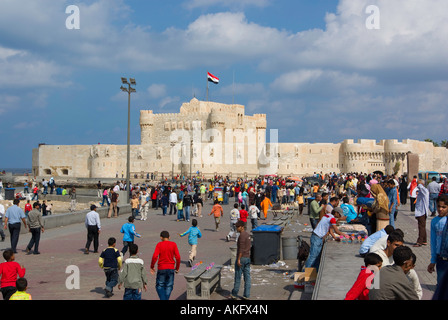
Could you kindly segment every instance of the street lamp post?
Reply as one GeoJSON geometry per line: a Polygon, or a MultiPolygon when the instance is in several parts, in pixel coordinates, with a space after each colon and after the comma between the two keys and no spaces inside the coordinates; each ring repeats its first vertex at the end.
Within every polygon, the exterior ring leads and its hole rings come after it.
{"type": "Polygon", "coordinates": [[[121,78],[122,82],[122,85],[120,89],[123,91],[128,93],[128,117],[127,138],[127,163],[126,184],[126,203],[129,203],[130,197],[130,107],[131,93],[135,93],[136,91],[135,89],[130,86],[132,85],[136,85],[136,83],[135,79],[131,78],[130,77],[129,82],[128,82],[127,78],[121,78]],[[128,85],[128,88],[124,87],[123,85],[127,85],[128,85]]]}
{"type": "Polygon", "coordinates": [[[192,182],[192,167],[193,151],[193,139],[191,139],[190,144],[190,168],[189,173],[190,179],[192,182]]]}
{"type": "Polygon", "coordinates": [[[182,141],[181,144],[181,163],[180,167],[181,171],[180,175],[180,179],[183,180],[184,170],[184,156],[185,142],[182,141]]]}
{"type": "Polygon", "coordinates": [[[173,183],[174,181],[174,149],[175,143],[173,142],[170,143],[171,149],[171,161],[172,165],[171,172],[171,179],[173,183]]]}

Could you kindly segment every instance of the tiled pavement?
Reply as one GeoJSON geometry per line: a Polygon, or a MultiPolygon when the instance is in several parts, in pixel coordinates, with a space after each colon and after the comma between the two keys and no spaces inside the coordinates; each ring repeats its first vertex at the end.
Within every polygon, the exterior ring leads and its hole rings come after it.
{"type": "MultiPolygon", "coordinates": [[[[84,224],[80,223],[47,230],[41,235],[40,255],[27,255],[24,250],[30,238],[30,233],[20,234],[16,261],[26,266],[26,277],[29,282],[29,291],[35,300],[104,300],[104,274],[98,266],[98,255],[92,252],[88,255],[83,254],[83,249],[86,239],[86,230],[84,224]],[[72,279],[69,266],[77,266],[80,275],[79,288],[68,289],[65,282],[72,279]]],[[[172,240],[177,243],[181,256],[181,267],[175,278],[174,289],[171,296],[171,300],[186,300],[186,288],[184,275],[191,270],[186,266],[189,248],[187,237],[181,238],[177,234],[184,232],[191,226],[191,222],[177,222],[174,215],[163,216],[161,210],[151,209],[147,221],[135,220],[136,229],[143,237],[135,240],[139,247],[139,256],[144,260],[149,280],[148,291],[143,293],[142,298],[146,300],[159,300],[154,287],[156,278],[149,273],[150,260],[156,243],[160,240],[159,235],[162,230],[169,230],[172,240]]],[[[234,241],[226,242],[225,237],[229,231],[229,213],[234,203],[224,206],[224,216],[221,221],[220,230],[216,233],[213,218],[208,215],[213,205],[209,200],[203,208],[203,217],[198,219],[203,236],[199,241],[197,261],[225,265],[222,274],[222,290],[213,292],[211,300],[226,300],[233,287],[233,272],[230,263],[231,254],[230,247],[235,245],[234,241]]],[[[294,284],[291,276],[297,269],[297,260],[286,260],[282,263],[263,266],[252,266],[252,281],[251,298],[255,300],[288,300],[294,290],[294,284]]],[[[122,225],[127,222],[127,216],[122,215],[115,219],[101,219],[102,229],[100,236],[100,253],[107,245],[107,239],[112,236],[117,238],[117,249],[122,250],[122,235],[119,231],[122,225]]],[[[296,237],[297,230],[302,231],[306,226],[294,220],[288,228],[296,237]]],[[[115,289],[115,295],[109,300],[121,300],[123,292],[115,289]]],[[[10,246],[9,235],[5,242],[0,242],[0,251],[10,246]]],[[[307,224],[308,216],[302,216],[301,221],[307,224]]]]}
{"type": "MultiPolygon", "coordinates": [[[[98,254],[83,255],[82,250],[87,235],[83,223],[47,230],[42,234],[40,250],[42,254],[37,256],[25,254],[23,250],[30,238],[29,234],[21,234],[16,259],[27,268],[26,276],[29,280],[29,291],[35,300],[104,300],[104,275],[97,263],[98,254]],[[66,267],[73,265],[80,268],[80,289],[67,290],[66,282],[70,275],[66,267]]],[[[175,280],[174,290],[170,299],[184,300],[186,287],[183,275],[191,270],[186,265],[189,247],[186,238],[180,238],[176,235],[186,230],[191,225],[186,222],[176,222],[175,216],[162,216],[161,211],[151,209],[148,221],[135,221],[137,231],[144,236],[136,241],[140,248],[140,256],[145,262],[150,282],[147,292],[143,292],[143,299],[158,300],[154,285],[155,277],[149,274],[150,259],[161,230],[165,229],[170,231],[172,238],[178,245],[182,260],[180,271],[175,280]]],[[[198,218],[200,227],[204,235],[198,245],[198,260],[202,260],[206,263],[212,262],[226,266],[222,273],[222,290],[213,293],[211,300],[225,300],[233,287],[233,273],[230,264],[230,248],[235,242],[225,242],[225,236],[229,230],[229,215],[232,205],[224,206],[224,215],[219,232],[215,232],[213,218],[207,215],[211,209],[211,201],[203,209],[204,217],[198,218]]],[[[251,299],[256,300],[309,300],[312,296],[295,289],[292,275],[297,269],[297,260],[293,259],[265,266],[252,266],[252,278],[251,299]]],[[[435,274],[429,274],[426,270],[429,260],[429,246],[413,249],[417,256],[416,270],[419,276],[424,292],[423,299],[431,299],[435,284],[435,274]]],[[[395,226],[404,230],[406,244],[411,245],[416,241],[417,223],[407,205],[406,210],[401,209],[395,226]]],[[[109,236],[117,237],[117,248],[121,249],[121,235],[118,230],[128,217],[121,216],[117,219],[102,219],[103,230],[100,236],[100,251],[105,248],[109,236]]],[[[294,237],[300,234],[304,239],[309,241],[310,232],[306,230],[309,220],[306,208],[303,216],[294,218],[286,230],[294,237]]],[[[122,300],[122,291],[115,290],[115,294],[110,300],[122,300]]],[[[0,245],[0,250],[9,247],[9,238],[0,245]]],[[[358,265],[352,274],[352,283],[356,279],[359,269],[358,265]]],[[[427,220],[428,232],[431,218],[427,220]]]]}

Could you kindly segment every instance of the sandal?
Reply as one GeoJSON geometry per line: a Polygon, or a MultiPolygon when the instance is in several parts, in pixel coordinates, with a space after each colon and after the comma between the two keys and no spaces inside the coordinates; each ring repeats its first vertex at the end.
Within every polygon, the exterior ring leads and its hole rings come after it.
{"type": "Polygon", "coordinates": [[[421,244],[417,243],[412,246],[414,247],[420,247],[423,245],[421,244]]]}

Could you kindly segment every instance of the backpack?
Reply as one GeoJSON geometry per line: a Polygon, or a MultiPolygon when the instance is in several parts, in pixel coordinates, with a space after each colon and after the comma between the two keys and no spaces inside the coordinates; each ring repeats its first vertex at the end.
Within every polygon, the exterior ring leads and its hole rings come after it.
{"type": "Polygon", "coordinates": [[[302,268],[309,255],[310,251],[310,247],[308,243],[307,242],[303,240],[301,236],[298,236],[297,241],[298,239],[298,252],[297,256],[298,260],[298,270],[302,270],[302,268]]]}

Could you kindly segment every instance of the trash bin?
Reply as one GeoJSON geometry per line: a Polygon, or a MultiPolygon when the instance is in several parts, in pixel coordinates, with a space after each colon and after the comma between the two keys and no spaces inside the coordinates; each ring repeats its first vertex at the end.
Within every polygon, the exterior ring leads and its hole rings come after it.
{"type": "Polygon", "coordinates": [[[14,200],[15,196],[15,188],[5,188],[5,200],[14,200]]]}
{"type": "Polygon", "coordinates": [[[230,266],[233,267],[235,266],[237,251],[237,245],[234,245],[230,247],[231,255],[231,262],[230,266]]]}
{"type": "Polygon", "coordinates": [[[284,227],[277,225],[262,225],[252,230],[253,237],[252,250],[252,263],[255,265],[265,265],[270,264],[276,262],[280,259],[280,235],[284,227]]]}
{"type": "Polygon", "coordinates": [[[286,235],[281,238],[282,240],[282,259],[285,260],[297,260],[298,248],[297,237],[293,235],[286,235]]]}

